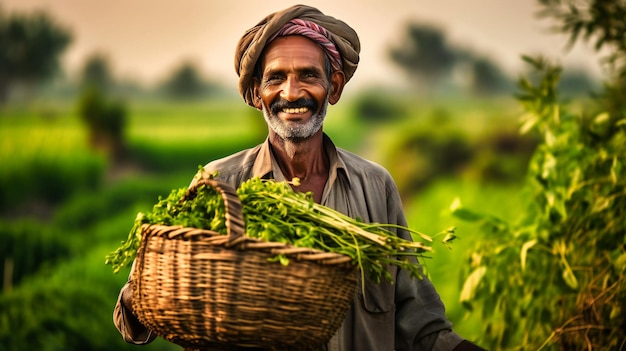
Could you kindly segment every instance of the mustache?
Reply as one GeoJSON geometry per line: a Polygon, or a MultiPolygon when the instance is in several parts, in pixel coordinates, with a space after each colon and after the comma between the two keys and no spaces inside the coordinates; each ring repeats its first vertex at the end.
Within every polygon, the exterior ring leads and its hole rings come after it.
{"type": "Polygon", "coordinates": [[[291,102],[283,99],[279,99],[275,101],[270,105],[270,109],[273,114],[276,114],[282,110],[286,108],[298,108],[305,107],[313,111],[317,111],[318,105],[315,100],[303,98],[299,99],[291,102]]]}

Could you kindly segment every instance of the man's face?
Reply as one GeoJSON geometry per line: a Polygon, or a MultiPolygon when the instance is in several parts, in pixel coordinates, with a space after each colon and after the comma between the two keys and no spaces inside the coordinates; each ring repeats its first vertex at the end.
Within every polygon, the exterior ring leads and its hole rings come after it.
{"type": "Polygon", "coordinates": [[[262,109],[265,118],[271,130],[285,140],[298,141],[311,137],[321,129],[325,117],[330,94],[331,84],[325,72],[325,57],[321,48],[314,42],[302,36],[287,36],[275,39],[265,50],[261,63],[263,68],[261,81],[256,83],[258,98],[254,105],[262,109]]]}

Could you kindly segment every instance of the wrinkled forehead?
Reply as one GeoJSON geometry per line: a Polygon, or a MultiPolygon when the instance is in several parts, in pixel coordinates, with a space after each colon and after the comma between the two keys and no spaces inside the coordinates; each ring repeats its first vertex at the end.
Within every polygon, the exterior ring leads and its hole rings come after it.
{"type": "Polygon", "coordinates": [[[260,58],[259,62],[263,70],[267,69],[268,64],[274,68],[278,66],[318,66],[322,68],[326,59],[326,54],[318,44],[304,36],[294,35],[277,38],[271,42],[264,50],[260,58]]]}

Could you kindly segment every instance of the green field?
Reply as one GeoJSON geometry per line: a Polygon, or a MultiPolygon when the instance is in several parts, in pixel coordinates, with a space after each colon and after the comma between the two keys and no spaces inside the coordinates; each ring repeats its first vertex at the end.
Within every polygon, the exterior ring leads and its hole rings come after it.
{"type": "MultiPolygon", "coordinates": [[[[131,161],[114,169],[106,157],[89,149],[85,131],[71,104],[45,102],[21,108],[5,108],[0,119],[0,156],[4,164],[0,172],[1,203],[0,249],[4,274],[2,294],[0,298],[0,345],[6,345],[7,350],[29,349],[48,350],[129,350],[137,348],[123,343],[112,323],[113,306],[128,271],[116,275],[104,263],[104,256],[114,250],[127,235],[137,212],[149,210],[159,197],[169,194],[171,188],[186,187],[199,165],[262,141],[267,128],[258,112],[237,101],[215,102],[192,103],[132,102],[126,135],[131,161]]],[[[425,266],[448,308],[448,315],[465,337],[475,340],[481,333],[480,321],[463,309],[458,302],[461,288],[460,273],[467,259],[465,253],[481,236],[476,228],[452,218],[447,209],[457,196],[467,206],[513,220],[519,210],[519,178],[495,179],[484,175],[491,166],[510,163],[509,156],[501,157],[482,142],[502,131],[515,130],[517,107],[512,101],[452,101],[412,103],[407,116],[387,122],[363,122],[353,115],[350,101],[330,108],[325,130],[338,145],[387,166],[395,177],[404,178],[396,142],[410,132],[437,136],[440,144],[449,146],[447,135],[452,135],[473,151],[471,160],[454,170],[429,164],[429,159],[414,163],[413,174],[433,174],[418,186],[402,192],[410,226],[431,235],[455,225],[459,239],[449,248],[438,244],[425,266]]],[[[162,340],[143,348],[149,350],[180,349],[162,340]]]]}

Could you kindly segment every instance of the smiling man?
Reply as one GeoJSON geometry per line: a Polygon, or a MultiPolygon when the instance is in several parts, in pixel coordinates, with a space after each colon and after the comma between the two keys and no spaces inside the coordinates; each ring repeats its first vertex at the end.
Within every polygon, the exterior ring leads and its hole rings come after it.
{"type": "Polygon", "coordinates": [[[259,65],[258,73],[253,80],[254,106],[262,111],[269,128],[268,142],[284,178],[289,179],[296,177],[302,182],[297,191],[311,191],[316,202],[320,202],[329,176],[329,157],[322,147],[324,138],[322,128],[328,104],[333,104],[338,101],[345,82],[345,74],[340,70],[328,70],[328,59],[317,43],[302,35],[287,35],[275,39],[267,46],[259,65]]]}
{"type": "MultiPolygon", "coordinates": [[[[312,192],[315,201],[350,216],[368,222],[387,223],[406,227],[406,220],[397,188],[390,174],[381,166],[335,146],[322,129],[328,105],[339,102],[344,87],[354,73],[358,64],[360,45],[357,34],[345,23],[308,6],[297,5],[268,16],[245,33],[239,43],[235,58],[235,68],[239,78],[239,90],[246,103],[262,111],[268,126],[268,136],[264,144],[206,164],[205,169],[209,172],[219,171],[218,179],[237,187],[245,180],[256,177],[283,181],[298,177],[301,183],[293,188],[302,192],[312,192]]],[[[320,350],[371,351],[402,350],[482,350],[452,331],[452,325],[446,317],[443,304],[429,279],[412,279],[406,271],[388,267],[395,283],[391,285],[385,281],[379,284],[367,280],[363,283],[364,291],[358,291],[344,322],[328,345],[319,345],[320,350]]],[[[115,323],[126,341],[139,344],[152,341],[155,337],[137,321],[131,310],[131,292],[128,284],[122,289],[114,314],[115,323]]],[[[411,241],[410,233],[397,231],[398,236],[411,241]]]]}

